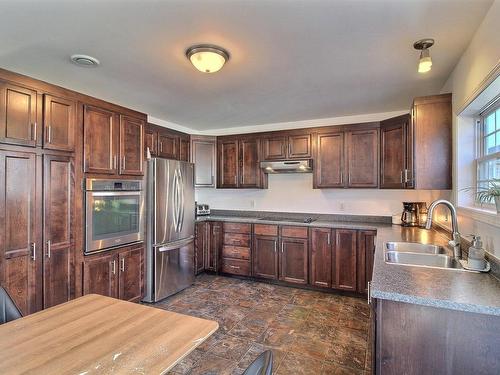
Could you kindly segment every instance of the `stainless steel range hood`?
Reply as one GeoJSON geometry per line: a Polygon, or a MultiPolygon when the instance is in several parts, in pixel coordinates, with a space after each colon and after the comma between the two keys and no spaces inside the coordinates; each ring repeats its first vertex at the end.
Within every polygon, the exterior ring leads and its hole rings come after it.
{"type": "Polygon", "coordinates": [[[286,173],[312,173],[312,159],[307,159],[305,160],[297,160],[275,161],[264,161],[260,163],[261,170],[262,168],[265,173],[271,174],[286,173]]]}

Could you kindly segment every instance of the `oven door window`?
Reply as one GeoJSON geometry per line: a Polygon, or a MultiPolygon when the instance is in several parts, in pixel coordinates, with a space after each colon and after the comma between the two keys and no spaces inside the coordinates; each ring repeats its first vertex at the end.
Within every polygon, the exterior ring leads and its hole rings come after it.
{"type": "Polygon", "coordinates": [[[140,208],[140,197],[136,195],[129,196],[94,196],[92,207],[92,240],[101,240],[113,237],[137,233],[139,230],[140,208]]]}

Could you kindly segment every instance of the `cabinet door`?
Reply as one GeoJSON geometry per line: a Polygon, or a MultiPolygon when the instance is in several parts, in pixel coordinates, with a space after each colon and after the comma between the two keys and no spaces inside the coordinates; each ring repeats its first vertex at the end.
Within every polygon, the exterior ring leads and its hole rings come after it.
{"type": "Polygon", "coordinates": [[[380,188],[385,189],[395,188],[396,189],[401,189],[405,188],[404,177],[404,171],[406,167],[406,130],[409,124],[409,115],[398,116],[398,117],[386,120],[381,122],[380,135],[380,188]]]}
{"type": "Polygon", "coordinates": [[[36,241],[36,185],[36,159],[35,154],[0,151],[0,228],[1,232],[0,239],[0,283],[7,291],[24,316],[36,311],[38,307],[36,294],[38,287],[37,272],[40,268],[41,263],[36,241]]]}
{"type": "Polygon", "coordinates": [[[117,126],[118,120],[117,116],[112,112],[92,106],[84,105],[84,172],[90,173],[107,174],[114,174],[117,172],[118,152],[117,146],[118,140],[117,126]]]}
{"type": "Polygon", "coordinates": [[[325,287],[331,287],[332,283],[332,230],[325,228],[312,228],[311,231],[310,274],[310,284],[314,286],[325,287]]]}
{"type": "Polygon", "coordinates": [[[311,158],[311,134],[306,134],[304,135],[294,135],[288,137],[288,158],[292,159],[311,158]]]}
{"type": "Polygon", "coordinates": [[[344,162],[344,133],[340,132],[333,132],[335,133],[319,134],[317,137],[317,150],[315,160],[316,164],[314,168],[314,188],[327,188],[344,187],[345,185],[343,176],[344,162]]]}
{"type": "Polygon", "coordinates": [[[376,231],[358,231],[358,241],[357,248],[358,246],[357,261],[357,281],[358,285],[356,290],[361,293],[367,293],[368,289],[368,282],[371,281],[372,275],[374,257],[375,247],[375,243],[376,231]]]}
{"type": "Polygon", "coordinates": [[[333,264],[334,264],[333,271],[333,286],[338,289],[356,291],[357,287],[357,279],[356,275],[357,271],[356,265],[357,249],[357,245],[356,230],[351,230],[337,229],[335,232],[335,244],[333,264]]]}
{"type": "Polygon", "coordinates": [[[219,268],[219,260],[222,247],[222,222],[207,222],[208,228],[208,236],[209,238],[207,246],[207,250],[205,260],[205,269],[215,272],[218,272],[219,268]]]}
{"type": "Polygon", "coordinates": [[[110,254],[112,255],[98,255],[89,259],[84,259],[83,270],[83,294],[97,294],[116,298],[118,294],[117,291],[117,271],[118,273],[117,256],[110,254]]]}
{"type": "Polygon", "coordinates": [[[36,91],[7,83],[0,82],[0,142],[35,147],[37,142],[37,95],[36,91]]]}
{"type": "Polygon", "coordinates": [[[205,267],[205,258],[207,242],[207,232],[208,222],[198,222],[195,226],[195,274],[198,274],[204,271],[205,267]]]}
{"type": "Polygon", "coordinates": [[[144,143],[143,139],[144,127],[144,122],[141,120],[126,116],[120,116],[120,130],[119,134],[120,144],[120,163],[119,161],[120,168],[119,173],[123,175],[143,175],[143,161],[144,149],[143,151],[144,143]]]}
{"type": "Polygon", "coordinates": [[[378,159],[379,155],[378,144],[378,129],[371,129],[367,130],[351,131],[346,133],[347,151],[347,186],[354,188],[374,188],[378,187],[378,159]]]}
{"type": "Polygon", "coordinates": [[[43,276],[44,298],[44,309],[70,300],[71,293],[73,235],[73,218],[74,186],[73,163],[71,158],[59,156],[44,156],[44,265],[43,276]]]}
{"type": "Polygon", "coordinates": [[[190,158],[190,142],[189,138],[180,138],[179,143],[179,160],[188,162],[190,158]]]}
{"type": "Polygon", "coordinates": [[[143,295],[143,257],[144,249],[141,247],[120,252],[118,256],[119,263],[118,298],[124,300],[133,302],[141,300],[143,295]]]}
{"type": "Polygon", "coordinates": [[[148,148],[151,156],[157,156],[158,154],[158,133],[150,128],[146,127],[145,132],[145,141],[144,146],[145,144],[145,153],[146,157],[148,148]]]}
{"type": "Polygon", "coordinates": [[[218,188],[234,188],[238,187],[239,154],[238,151],[238,141],[234,140],[226,140],[218,142],[218,188]]]}
{"type": "Polygon", "coordinates": [[[257,139],[244,139],[239,141],[240,155],[240,169],[239,174],[240,178],[239,185],[240,188],[260,188],[261,174],[259,163],[259,143],[257,139]]]}
{"type": "Polygon", "coordinates": [[[192,139],[191,144],[191,160],[194,164],[194,173],[195,187],[215,187],[216,165],[216,143],[215,138],[199,138],[197,137],[192,139]]]}
{"type": "Polygon", "coordinates": [[[280,270],[280,280],[292,283],[301,284],[307,284],[308,280],[308,239],[282,238],[281,241],[280,270]]]}
{"type": "Polygon", "coordinates": [[[76,103],[70,99],[61,98],[46,94],[44,97],[44,114],[43,118],[44,124],[44,148],[49,149],[67,151],[74,151],[75,147],[75,133],[76,111],[76,103]]]}
{"type": "Polygon", "coordinates": [[[179,159],[179,145],[178,147],[179,140],[178,136],[166,133],[159,133],[159,141],[158,139],[159,148],[158,155],[161,157],[171,159],[179,159]]]}
{"type": "Polygon", "coordinates": [[[287,156],[288,140],[286,136],[272,136],[274,137],[269,137],[262,140],[263,160],[277,160],[286,159],[287,156]]]}
{"type": "Polygon", "coordinates": [[[263,278],[277,280],[279,275],[278,252],[277,253],[278,241],[278,237],[254,235],[253,240],[253,250],[252,254],[253,260],[253,276],[263,278]]]}

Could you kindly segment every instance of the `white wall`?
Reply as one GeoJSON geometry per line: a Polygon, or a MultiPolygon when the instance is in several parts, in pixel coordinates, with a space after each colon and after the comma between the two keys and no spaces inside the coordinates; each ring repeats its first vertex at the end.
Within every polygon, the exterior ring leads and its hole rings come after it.
{"type": "Polygon", "coordinates": [[[401,190],[355,189],[312,189],[312,174],[285,174],[269,175],[269,184],[268,189],[262,190],[253,189],[249,190],[221,189],[196,189],[196,198],[198,202],[211,204],[211,208],[224,209],[296,212],[335,214],[373,215],[388,216],[402,211],[402,201],[425,201],[429,202],[439,197],[449,198],[450,191],[431,191],[419,190],[415,191],[401,190]]]}
{"type": "MultiPolygon", "coordinates": [[[[463,194],[459,194],[459,190],[471,182],[470,175],[472,169],[467,157],[472,146],[471,118],[460,112],[464,109],[464,105],[479,94],[478,89],[486,79],[491,76],[493,72],[497,71],[500,63],[500,0],[495,0],[453,72],[441,92],[452,92],[453,96],[454,128],[454,199],[461,195],[458,204],[466,206],[467,202],[463,194]]],[[[482,235],[487,251],[500,258],[500,229],[498,217],[476,214],[464,209],[459,209],[460,215],[459,219],[460,231],[464,234],[474,233],[482,235]]]]}

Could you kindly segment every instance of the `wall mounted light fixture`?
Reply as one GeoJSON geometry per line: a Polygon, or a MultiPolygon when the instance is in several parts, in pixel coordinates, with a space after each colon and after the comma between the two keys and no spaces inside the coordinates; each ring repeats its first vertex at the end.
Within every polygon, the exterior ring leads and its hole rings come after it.
{"type": "Polygon", "coordinates": [[[422,39],[414,43],[414,48],[421,51],[419,60],[418,69],[418,73],[425,73],[431,70],[432,64],[432,60],[430,56],[429,48],[434,45],[434,39],[427,38],[429,39],[422,39]]]}
{"type": "Polygon", "coordinates": [[[224,65],[229,58],[229,53],[224,49],[220,47],[214,45],[206,44],[199,44],[191,47],[186,50],[186,55],[195,68],[204,73],[214,73],[220,70],[224,65]]]}

